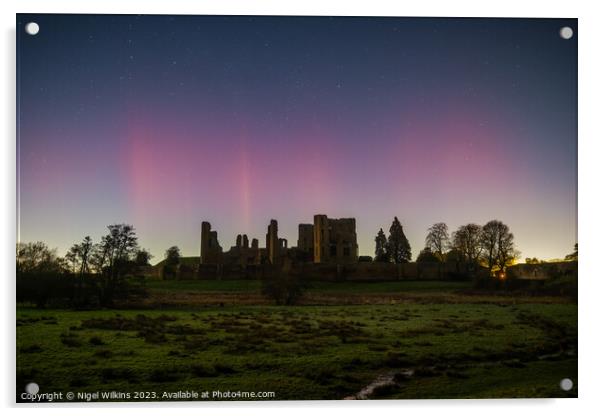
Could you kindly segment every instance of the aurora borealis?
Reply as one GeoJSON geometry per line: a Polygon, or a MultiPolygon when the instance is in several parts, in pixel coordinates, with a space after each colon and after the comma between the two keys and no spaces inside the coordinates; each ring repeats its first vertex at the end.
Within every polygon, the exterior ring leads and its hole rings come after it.
{"type": "Polygon", "coordinates": [[[341,18],[315,17],[205,16],[22,15],[17,16],[19,239],[24,242],[42,240],[62,253],[87,234],[98,240],[108,224],[125,222],[135,225],[141,243],[160,261],[166,248],[177,244],[187,256],[199,254],[201,220],[210,221],[225,249],[233,245],[237,234],[245,233],[263,243],[270,218],[278,219],[281,236],[296,244],[298,223],[312,222],[314,213],[356,218],[360,255],[373,255],[376,231],[389,228],[393,216],[398,216],[411,243],[414,258],[423,246],[427,228],[435,222],[445,221],[453,232],[461,224],[499,219],[510,226],[523,257],[558,258],[571,252],[577,236],[577,19],[341,18]],[[31,20],[40,24],[39,35],[26,35],[22,27],[31,20]],[[572,26],[575,36],[567,41],[558,35],[562,26],[572,26]]]}

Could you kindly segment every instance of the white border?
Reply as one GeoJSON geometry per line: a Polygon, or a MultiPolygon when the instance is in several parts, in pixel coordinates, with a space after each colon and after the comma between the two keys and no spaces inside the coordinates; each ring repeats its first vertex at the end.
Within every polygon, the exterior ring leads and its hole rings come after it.
{"type": "MultiPolygon", "coordinates": [[[[1,297],[4,311],[1,349],[0,403],[13,413],[15,363],[14,260],[15,226],[15,13],[80,13],[211,14],[424,16],[523,17],[564,17],[579,18],[579,232],[580,258],[579,339],[579,400],[484,400],[367,402],[361,403],[329,402],[223,403],[166,403],[145,405],[144,413],[164,414],[167,407],[175,407],[178,413],[235,413],[305,415],[309,412],[339,410],[351,415],[364,415],[369,411],[457,415],[505,415],[511,413],[544,412],[548,415],[590,414],[600,410],[599,378],[602,374],[599,357],[601,340],[599,319],[602,274],[595,273],[596,257],[602,232],[597,214],[602,213],[598,167],[601,150],[600,110],[602,60],[600,52],[602,19],[599,6],[593,1],[547,1],[507,0],[494,2],[465,0],[425,0],[412,2],[307,0],[290,1],[278,0],[196,1],[186,0],[143,0],[126,2],[122,0],[84,1],[78,0],[24,1],[12,4],[0,3],[3,31],[1,77],[3,97],[0,103],[3,129],[0,193],[2,197],[1,257],[3,267],[1,297]]],[[[144,405],[138,404],[98,404],[86,406],[91,414],[126,413],[144,405]]],[[[44,406],[41,412],[48,415],[79,414],[81,405],[44,406]]],[[[36,409],[25,408],[26,414],[36,409]]]]}

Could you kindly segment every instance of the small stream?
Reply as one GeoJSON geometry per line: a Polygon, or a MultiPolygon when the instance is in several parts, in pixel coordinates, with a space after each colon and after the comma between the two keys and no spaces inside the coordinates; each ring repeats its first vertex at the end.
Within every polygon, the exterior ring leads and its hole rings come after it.
{"type": "MultiPolygon", "coordinates": [[[[396,376],[402,376],[406,378],[414,377],[415,370],[410,368],[405,368],[403,369],[396,369],[380,375],[366,386],[362,388],[359,392],[349,396],[344,397],[344,400],[364,400],[371,399],[376,389],[383,387],[396,385],[397,383],[396,376]]],[[[537,357],[537,360],[546,360],[558,358],[565,356],[575,356],[577,352],[573,349],[569,349],[568,351],[562,351],[554,353],[544,354],[537,357]]]]}
{"type": "Polygon", "coordinates": [[[414,373],[414,369],[400,369],[402,370],[397,370],[386,373],[379,376],[370,383],[363,388],[356,394],[345,397],[344,400],[363,400],[370,399],[376,389],[383,387],[397,384],[395,380],[396,375],[400,374],[406,377],[411,377],[414,373]]]}

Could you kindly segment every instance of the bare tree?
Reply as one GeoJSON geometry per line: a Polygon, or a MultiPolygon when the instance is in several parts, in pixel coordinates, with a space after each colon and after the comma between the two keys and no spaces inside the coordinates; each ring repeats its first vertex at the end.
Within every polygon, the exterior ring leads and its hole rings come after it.
{"type": "Polygon", "coordinates": [[[88,236],[86,236],[81,243],[73,245],[65,256],[65,258],[72,266],[73,272],[81,275],[86,274],[90,272],[89,262],[90,256],[92,252],[93,246],[92,239],[88,236]]]}
{"type": "Polygon", "coordinates": [[[90,273],[89,266],[89,260],[90,254],[92,250],[93,244],[92,239],[88,236],[86,236],[80,245],[80,249],[79,252],[81,261],[81,265],[80,274],[90,273]]]}
{"type": "Polygon", "coordinates": [[[482,227],[476,224],[471,223],[459,227],[452,235],[453,247],[460,253],[464,260],[471,264],[477,264],[483,251],[482,238],[482,227]]]}
{"type": "Polygon", "coordinates": [[[39,242],[25,243],[21,243],[17,244],[16,263],[18,273],[41,272],[56,272],[62,270],[62,263],[56,253],[56,249],[51,249],[43,242],[37,241],[39,242]]]}
{"type": "Polygon", "coordinates": [[[509,233],[509,229],[506,225],[503,231],[498,236],[498,242],[497,265],[498,269],[502,272],[505,272],[507,266],[511,266],[514,261],[520,254],[514,247],[514,236],[510,231],[509,233]]]}
{"type": "Polygon", "coordinates": [[[496,267],[503,272],[507,266],[511,264],[512,262],[519,254],[514,247],[514,236],[510,231],[508,226],[500,221],[496,220],[492,220],[483,226],[481,236],[481,242],[483,249],[485,262],[491,274],[496,267]]]}
{"type": "Polygon", "coordinates": [[[65,255],[64,258],[68,267],[69,272],[75,274],[77,271],[79,267],[79,260],[78,253],[76,247],[78,245],[73,245],[65,255]]]}
{"type": "Polygon", "coordinates": [[[496,264],[497,254],[497,247],[498,235],[503,225],[500,221],[494,220],[489,222],[482,228],[481,239],[481,243],[483,251],[483,260],[491,275],[491,273],[496,264]]]}
{"type": "Polygon", "coordinates": [[[107,265],[107,262],[109,247],[103,239],[101,242],[93,245],[90,255],[89,262],[92,271],[99,274],[103,273],[104,269],[107,265]]]}
{"type": "Polygon", "coordinates": [[[448,228],[446,224],[442,222],[431,225],[429,229],[425,240],[426,246],[440,261],[444,261],[444,253],[447,249],[449,245],[449,239],[448,228]]]}

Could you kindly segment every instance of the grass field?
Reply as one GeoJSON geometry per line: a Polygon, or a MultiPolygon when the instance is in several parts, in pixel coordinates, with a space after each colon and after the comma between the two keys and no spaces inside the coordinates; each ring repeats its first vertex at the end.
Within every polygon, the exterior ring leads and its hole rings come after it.
{"type": "MultiPolygon", "coordinates": [[[[376,398],[555,397],[575,397],[577,393],[577,305],[563,300],[541,302],[535,297],[513,305],[505,301],[472,302],[467,298],[462,302],[401,302],[381,304],[283,307],[231,305],[160,309],[83,311],[43,310],[21,307],[17,310],[17,386],[33,381],[40,385],[40,391],[150,391],[159,395],[180,390],[211,391],[273,391],[276,399],[339,399],[354,396],[376,398]],[[559,388],[560,379],[569,377],[576,383],[572,391],[566,393],[559,388]]],[[[339,285],[324,283],[311,290],[323,293],[335,292],[362,293],[402,290],[424,294],[428,300],[431,293],[460,289],[461,283],[415,282],[392,282],[387,283],[339,285]]],[[[231,292],[252,292],[260,290],[257,282],[248,281],[248,286],[233,282],[195,282],[153,283],[152,290],[158,293],[200,291],[207,295],[231,292]]]]}
{"type": "MultiPolygon", "coordinates": [[[[318,282],[310,282],[308,291],[322,293],[387,293],[412,291],[413,292],[435,292],[457,290],[470,288],[471,283],[464,281],[400,281],[378,282],[318,282]]],[[[150,280],[145,284],[151,290],[169,293],[193,291],[212,292],[259,292],[261,288],[261,281],[257,280],[184,280],[178,281],[150,280]]]]}
{"type": "MultiPolygon", "coordinates": [[[[483,303],[508,304],[529,303],[535,301],[532,297],[509,292],[484,292],[472,293],[472,283],[464,281],[391,281],[389,282],[311,282],[305,296],[301,299],[300,304],[310,306],[328,305],[328,306],[408,303],[441,304],[454,303],[483,303]]],[[[150,280],[146,284],[151,296],[145,301],[124,305],[128,308],[159,309],[183,309],[214,306],[244,306],[269,305],[271,301],[261,295],[261,282],[256,280],[203,280],[173,281],[150,280]]],[[[554,296],[538,296],[535,300],[539,303],[558,303],[575,302],[568,297],[554,296]]]]}

